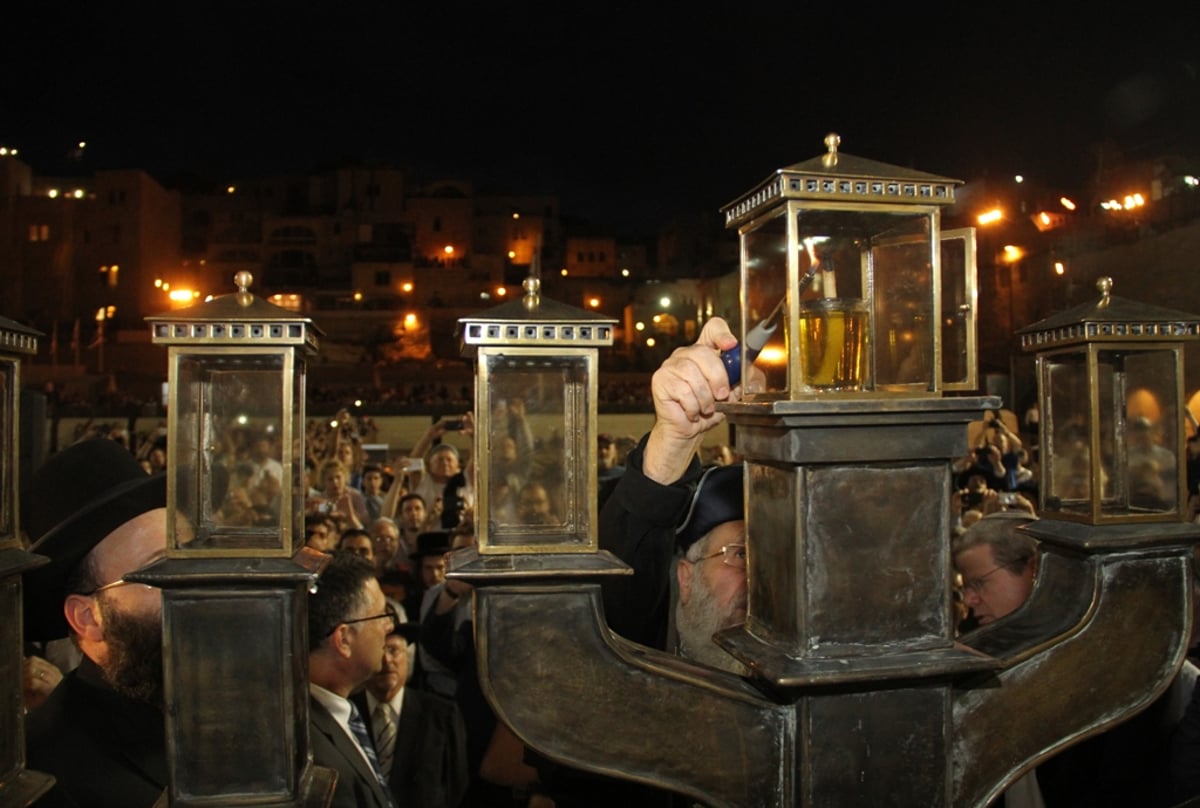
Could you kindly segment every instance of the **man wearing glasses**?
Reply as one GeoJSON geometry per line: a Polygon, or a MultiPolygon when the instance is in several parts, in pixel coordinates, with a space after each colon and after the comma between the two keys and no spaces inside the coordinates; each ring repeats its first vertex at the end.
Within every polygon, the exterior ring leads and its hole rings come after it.
{"type": "Polygon", "coordinates": [[[714,317],[706,323],[696,344],[675,350],[651,378],[656,420],[650,432],[627,457],[626,470],[606,501],[600,515],[600,545],[634,568],[633,576],[614,576],[602,585],[606,618],[613,631],[650,647],[676,650],[692,659],[735,672],[743,672],[736,660],[711,641],[714,632],[744,622],[746,601],[745,547],[741,464],[704,470],[697,456],[705,434],[723,422],[725,415],[716,409],[716,403],[737,400],[741,391],[731,386],[720,353],[738,344],[725,321],[714,317]],[[667,626],[673,611],[679,641],[671,640],[667,626]],[[673,579],[678,588],[678,604],[671,610],[673,579]]]}
{"type": "Polygon", "coordinates": [[[167,785],[163,708],[161,593],[157,589],[124,581],[124,576],[164,556],[166,541],[165,474],[148,475],[130,452],[113,440],[92,438],[58,452],[34,474],[24,515],[33,552],[50,558],[49,563],[26,574],[24,592],[25,635],[30,642],[45,642],[71,636],[82,656],[79,664],[29,717],[25,734],[29,768],[54,775],[57,783],[38,805],[152,806],[167,785]]]}
{"type": "Polygon", "coordinates": [[[1037,541],[1015,529],[1035,519],[1026,513],[997,512],[983,518],[953,540],[951,549],[955,568],[962,578],[963,603],[971,610],[971,618],[979,625],[985,625],[1010,614],[1023,605],[1032,591],[1038,567],[1037,541]]]}
{"type": "Polygon", "coordinates": [[[376,578],[374,565],[359,556],[343,551],[336,551],[318,579],[316,589],[308,598],[310,709],[310,733],[314,763],[336,770],[339,775],[330,808],[395,808],[364,718],[348,697],[381,669],[387,635],[403,631],[396,614],[389,607],[376,578]]]}

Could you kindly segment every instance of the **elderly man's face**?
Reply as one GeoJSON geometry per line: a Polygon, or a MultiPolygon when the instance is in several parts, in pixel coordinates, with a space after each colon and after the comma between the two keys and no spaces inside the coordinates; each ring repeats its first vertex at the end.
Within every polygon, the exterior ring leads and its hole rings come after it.
{"type": "Polygon", "coordinates": [[[387,637],[384,648],[381,670],[368,681],[367,686],[378,700],[389,700],[404,685],[408,677],[409,665],[407,642],[400,636],[393,633],[387,637]]]}
{"type": "Polygon", "coordinates": [[[686,656],[715,667],[741,672],[739,663],[712,642],[712,636],[719,631],[743,623],[746,617],[747,586],[744,549],[745,539],[745,521],[739,520],[717,525],[702,542],[703,546],[697,562],[681,560],[677,569],[679,588],[679,600],[676,611],[676,622],[682,648],[686,656]],[[730,549],[726,555],[721,548],[742,545],[742,550],[730,549]]]}
{"type": "Polygon", "coordinates": [[[985,625],[1012,613],[1026,601],[1033,587],[1036,569],[1036,557],[1031,557],[1020,573],[1014,573],[996,562],[993,549],[990,544],[979,544],[962,551],[955,556],[954,563],[963,580],[963,603],[970,608],[981,625],[985,625]]]}
{"type": "Polygon", "coordinates": [[[399,547],[399,536],[398,529],[393,525],[384,523],[372,529],[372,535],[375,546],[375,555],[390,560],[395,554],[399,547]]]}

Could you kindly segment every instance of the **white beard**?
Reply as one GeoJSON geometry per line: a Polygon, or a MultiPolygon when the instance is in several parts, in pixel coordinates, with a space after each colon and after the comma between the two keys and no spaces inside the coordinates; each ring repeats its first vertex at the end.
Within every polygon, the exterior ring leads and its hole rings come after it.
{"type": "Polygon", "coordinates": [[[679,654],[691,660],[739,675],[745,675],[749,672],[740,662],[713,641],[713,634],[740,622],[729,613],[737,610],[737,604],[723,612],[704,579],[697,570],[693,575],[691,595],[686,605],[682,602],[678,603],[675,612],[679,654]]]}

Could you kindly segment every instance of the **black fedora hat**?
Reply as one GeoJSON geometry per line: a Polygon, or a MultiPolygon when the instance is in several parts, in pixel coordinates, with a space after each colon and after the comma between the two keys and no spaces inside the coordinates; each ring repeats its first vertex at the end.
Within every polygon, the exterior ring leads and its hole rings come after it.
{"type": "Polygon", "coordinates": [[[129,451],[115,441],[101,438],[83,441],[60,451],[35,472],[26,493],[25,524],[32,552],[50,558],[49,563],[24,575],[24,611],[26,639],[41,641],[66,637],[68,629],[63,612],[68,582],[85,556],[110,533],[137,516],[166,505],[166,479],[163,473],[148,475],[129,451]]]}
{"type": "Polygon", "coordinates": [[[410,553],[410,558],[417,559],[432,555],[444,555],[452,550],[450,534],[445,531],[434,531],[418,534],[416,550],[410,553]]]}

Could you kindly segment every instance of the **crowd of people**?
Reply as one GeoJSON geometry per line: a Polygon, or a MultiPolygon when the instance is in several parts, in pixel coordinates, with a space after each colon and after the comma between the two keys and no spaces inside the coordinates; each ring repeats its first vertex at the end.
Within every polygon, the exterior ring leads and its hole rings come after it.
{"type": "MultiPolygon", "coordinates": [[[[471,584],[446,575],[452,553],[476,543],[476,462],[488,462],[489,521],[530,527],[563,522],[562,467],[546,459],[562,449],[530,428],[527,398],[511,395],[489,413],[491,457],[468,457],[443,440],[450,431],[472,436],[477,425],[471,411],[436,419],[413,448],[383,467],[364,456],[364,424],[340,412],[337,427],[310,421],[305,454],[304,545],[330,558],[308,600],[309,727],[314,763],[338,771],[332,806],[499,806],[672,806],[677,798],[647,786],[570,770],[527,750],[486,701],[476,670],[471,584]]],[[[58,452],[34,476],[26,521],[31,548],[51,561],[27,575],[25,593],[27,747],[29,767],[54,774],[58,783],[40,805],[152,806],[167,786],[167,753],[164,744],[161,601],[154,588],[127,582],[125,576],[163,556],[166,531],[165,442],[134,452],[117,440],[89,439],[58,452]]],[[[606,621],[623,637],[735,676],[752,673],[711,639],[718,632],[745,622],[747,605],[747,546],[741,459],[731,446],[705,447],[705,437],[725,419],[717,404],[737,398],[718,354],[737,343],[723,320],[712,319],[694,345],[675,350],[650,380],[655,424],[643,437],[598,435],[596,447],[600,546],[634,568],[632,576],[611,576],[601,585],[606,621]]],[[[1041,548],[1021,527],[1037,519],[1038,467],[1029,443],[1000,412],[986,414],[968,453],[954,461],[950,546],[962,636],[1019,612],[1036,586],[1041,548]]],[[[1197,670],[1189,662],[1154,709],[1039,766],[1002,797],[1008,807],[1117,804],[1164,805],[1200,792],[1200,704],[1190,697],[1197,670]]],[[[231,426],[214,447],[213,520],[233,530],[280,526],[279,496],[287,482],[273,432],[231,426]]]]}

